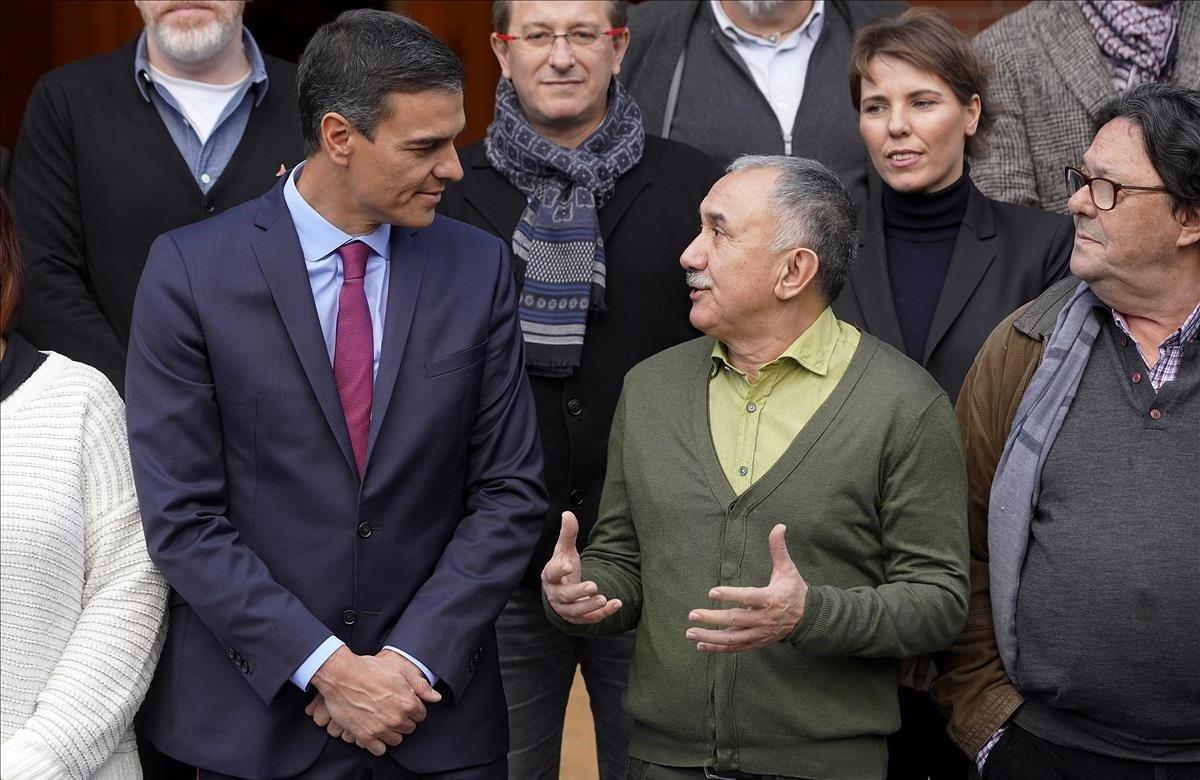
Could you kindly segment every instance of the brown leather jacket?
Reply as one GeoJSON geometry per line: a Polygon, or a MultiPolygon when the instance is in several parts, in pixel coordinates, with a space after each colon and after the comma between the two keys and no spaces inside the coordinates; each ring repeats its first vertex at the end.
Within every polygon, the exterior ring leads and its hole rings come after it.
{"type": "Polygon", "coordinates": [[[1069,276],[1011,315],[990,334],[965,379],[956,407],[968,472],[968,508],[971,592],[966,625],[956,642],[934,658],[939,673],[930,690],[935,700],[949,715],[948,731],[953,741],[972,758],[1024,701],[1020,693],[1014,688],[1003,667],[993,631],[989,586],[987,523],[992,480],[1022,396],[1042,359],[1045,344],[1060,312],[1079,282],[1069,276]]]}

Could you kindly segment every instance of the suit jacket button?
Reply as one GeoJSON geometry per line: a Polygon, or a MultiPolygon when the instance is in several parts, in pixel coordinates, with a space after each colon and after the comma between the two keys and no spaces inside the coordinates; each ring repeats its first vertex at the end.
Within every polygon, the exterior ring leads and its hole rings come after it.
{"type": "Polygon", "coordinates": [[[357,528],[357,532],[360,537],[365,539],[371,536],[373,529],[371,525],[366,522],[361,522],[357,528]]]}
{"type": "Polygon", "coordinates": [[[341,616],[342,622],[346,625],[354,625],[357,619],[357,613],[353,610],[344,610],[341,616]]]}
{"type": "Polygon", "coordinates": [[[566,405],[566,409],[572,416],[576,416],[580,415],[583,409],[581,401],[573,398],[568,401],[566,405]]]}
{"type": "Polygon", "coordinates": [[[582,490],[578,489],[573,489],[568,493],[568,498],[571,505],[577,507],[583,504],[584,500],[584,496],[582,490]]]}
{"type": "Polygon", "coordinates": [[[227,654],[230,659],[235,659],[237,654],[233,648],[228,648],[227,650],[227,654]]]}
{"type": "Polygon", "coordinates": [[[249,664],[244,660],[239,660],[239,668],[241,672],[245,674],[249,672],[249,664]]]}

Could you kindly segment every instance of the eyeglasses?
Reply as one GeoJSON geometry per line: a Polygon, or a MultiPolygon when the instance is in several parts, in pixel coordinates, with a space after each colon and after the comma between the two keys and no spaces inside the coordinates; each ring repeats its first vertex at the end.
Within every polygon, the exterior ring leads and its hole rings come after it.
{"type": "Polygon", "coordinates": [[[1071,197],[1086,185],[1089,189],[1091,199],[1097,209],[1105,211],[1112,210],[1116,204],[1117,193],[1122,190],[1129,191],[1168,192],[1166,187],[1137,186],[1123,184],[1104,178],[1090,177],[1075,168],[1067,167],[1065,171],[1065,180],[1068,196],[1071,197]]]}
{"type": "Polygon", "coordinates": [[[555,40],[559,38],[564,38],[572,49],[590,49],[598,47],[607,37],[612,38],[618,37],[628,31],[626,26],[612,28],[602,32],[586,28],[578,29],[563,33],[553,33],[545,31],[538,31],[521,36],[502,33],[496,33],[497,38],[503,41],[511,43],[516,42],[519,46],[532,50],[544,51],[552,48],[555,40]]]}

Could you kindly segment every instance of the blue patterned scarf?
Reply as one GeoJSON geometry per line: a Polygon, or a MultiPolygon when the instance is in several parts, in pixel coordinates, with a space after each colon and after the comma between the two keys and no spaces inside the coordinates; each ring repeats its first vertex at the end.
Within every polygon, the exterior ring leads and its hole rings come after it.
{"type": "Polygon", "coordinates": [[[613,193],[617,180],[642,160],[645,139],[641,111],[615,78],[608,92],[608,113],[597,129],[575,149],[564,148],[542,137],[527,121],[510,80],[501,78],[497,88],[494,120],[486,132],[485,151],[490,164],[527,197],[527,205],[513,235],[513,253],[525,262],[525,274],[519,300],[519,314],[526,350],[526,362],[531,374],[553,377],[569,377],[580,363],[589,310],[604,311],[606,262],[597,213],[613,193]]]}

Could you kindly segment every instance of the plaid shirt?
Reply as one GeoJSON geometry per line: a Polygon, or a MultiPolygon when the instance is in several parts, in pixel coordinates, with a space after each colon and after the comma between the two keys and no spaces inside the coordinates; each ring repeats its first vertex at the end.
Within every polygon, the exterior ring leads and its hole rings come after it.
{"type": "MultiPolygon", "coordinates": [[[[1184,345],[1187,341],[1195,341],[1200,330],[1200,305],[1197,306],[1181,326],[1181,327],[1159,345],[1157,359],[1153,366],[1148,368],[1148,377],[1157,392],[1164,383],[1175,379],[1179,371],[1184,345]]],[[[1137,340],[1133,336],[1124,317],[1114,309],[1112,313],[1115,322],[1126,335],[1137,344],[1137,340]]],[[[1144,361],[1146,356],[1142,354],[1144,361]]],[[[1139,344],[1139,354],[1141,349],[1139,344]]]]}
{"type": "MultiPolygon", "coordinates": [[[[1159,345],[1157,361],[1152,368],[1148,368],[1148,377],[1157,392],[1165,382],[1173,381],[1177,377],[1181,363],[1184,344],[1189,341],[1196,341],[1200,332],[1200,303],[1178,329],[1159,345]]],[[[982,774],[984,765],[990,753],[1006,731],[1006,727],[1002,726],[996,730],[979,751],[975,760],[978,771],[982,774]]],[[[1137,341],[1131,332],[1125,319],[1118,311],[1112,310],[1114,320],[1120,329],[1137,345],[1137,341]]]]}

